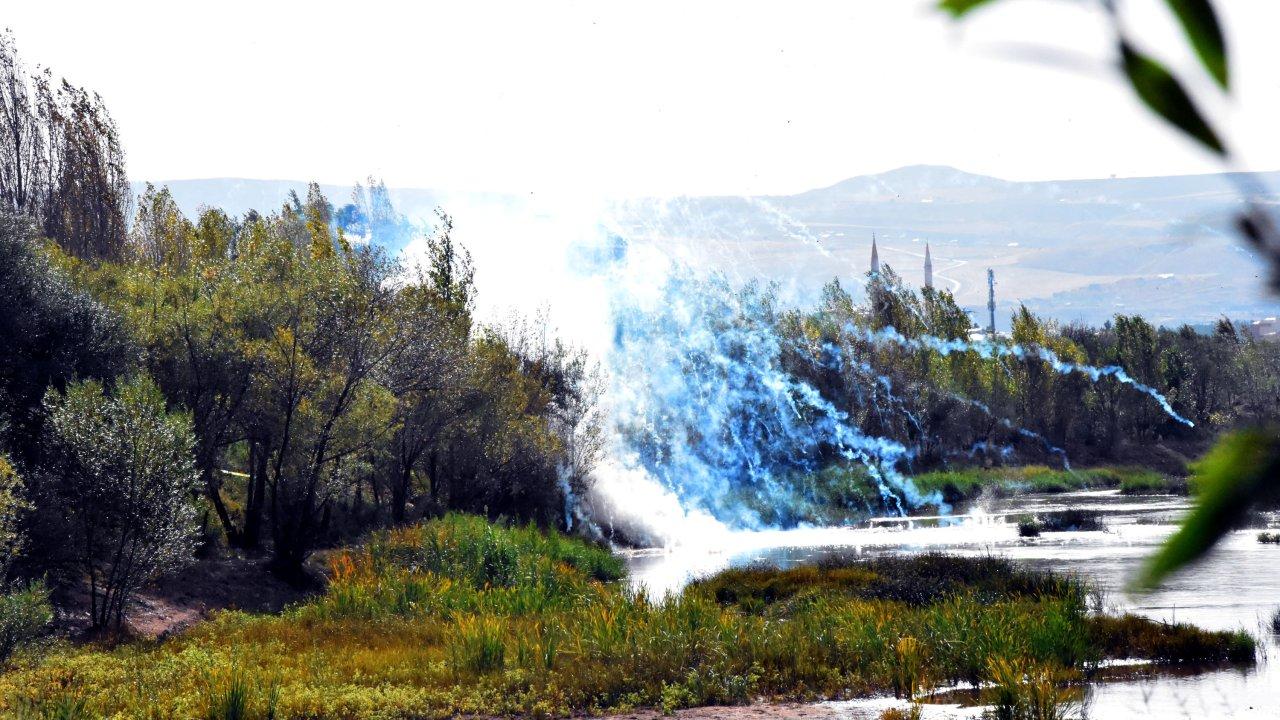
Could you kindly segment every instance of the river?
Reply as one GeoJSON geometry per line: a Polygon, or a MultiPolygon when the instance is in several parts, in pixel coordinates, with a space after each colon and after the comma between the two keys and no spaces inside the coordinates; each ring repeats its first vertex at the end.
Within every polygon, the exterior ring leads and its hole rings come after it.
{"type": "MultiPolygon", "coordinates": [[[[1210,629],[1244,629],[1261,640],[1261,656],[1256,667],[1196,673],[1153,671],[1143,678],[1092,683],[1086,691],[1083,714],[1094,720],[1133,720],[1137,718],[1235,718],[1255,720],[1280,718],[1280,645],[1270,630],[1270,618],[1280,605],[1280,546],[1258,543],[1256,530],[1237,530],[1224,539],[1209,558],[1168,580],[1158,591],[1140,595],[1127,590],[1129,581],[1188,509],[1187,499],[1173,496],[1122,496],[1116,491],[1088,491],[1058,494],[1035,494],[983,501],[954,522],[883,522],[874,527],[806,529],[735,533],[708,545],[627,553],[631,582],[654,596],[679,589],[691,579],[733,566],[764,560],[784,566],[815,561],[834,553],[886,554],[937,551],[960,554],[1000,554],[1032,566],[1079,575],[1103,591],[1108,607],[1166,621],[1188,622],[1210,629]],[[1013,517],[1068,508],[1097,511],[1105,524],[1101,531],[1045,533],[1036,539],[1020,539],[1013,517]]],[[[886,700],[831,702],[828,707],[849,718],[876,717],[886,700]]],[[[925,718],[973,717],[978,709],[948,705],[926,706],[925,718]]]]}

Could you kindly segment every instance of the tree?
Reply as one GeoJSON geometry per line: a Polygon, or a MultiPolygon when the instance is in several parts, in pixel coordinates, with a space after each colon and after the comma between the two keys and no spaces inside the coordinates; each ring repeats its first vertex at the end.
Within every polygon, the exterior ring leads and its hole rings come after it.
{"type": "Polygon", "coordinates": [[[443,443],[451,431],[469,412],[474,396],[467,388],[471,318],[467,308],[449,302],[419,269],[415,281],[397,289],[394,305],[394,323],[400,346],[398,357],[386,366],[383,382],[395,393],[395,421],[383,476],[391,520],[397,524],[406,520],[407,505],[425,472],[427,483],[434,483],[439,476],[439,461],[443,443]]]}
{"type": "Polygon", "coordinates": [[[99,265],[91,281],[122,315],[126,316],[150,373],[172,404],[189,409],[195,438],[195,461],[208,499],[233,546],[247,543],[242,527],[237,526],[221,494],[223,455],[229,446],[243,437],[240,413],[252,384],[254,364],[242,349],[259,310],[239,301],[245,296],[239,284],[255,282],[230,259],[227,251],[233,238],[229,221],[221,211],[205,211],[198,229],[190,226],[166,191],[149,187],[143,196],[133,234],[133,263],[99,265]]]}
{"type": "Polygon", "coordinates": [[[254,317],[244,346],[256,368],[247,412],[252,424],[249,435],[261,438],[267,497],[266,507],[271,521],[273,564],[284,575],[298,576],[304,561],[324,533],[324,525],[346,464],[385,435],[390,426],[391,397],[377,381],[399,350],[390,322],[394,293],[390,281],[394,267],[381,253],[369,248],[333,253],[314,253],[310,247],[293,241],[291,210],[267,222],[237,260],[237,269],[255,282],[239,284],[241,306],[254,317]]]}
{"type": "Polygon", "coordinates": [[[203,208],[200,213],[195,232],[198,258],[205,261],[213,261],[227,258],[232,254],[240,228],[221,208],[203,208]]]}
{"type": "Polygon", "coordinates": [[[149,181],[138,200],[137,212],[130,234],[131,250],[141,259],[155,267],[166,266],[169,271],[183,270],[189,267],[197,250],[197,229],[185,218],[167,187],[155,188],[149,181]]]}
{"type": "Polygon", "coordinates": [[[109,395],[102,384],[92,380],[71,384],[63,394],[51,389],[45,401],[49,419],[46,435],[49,457],[45,466],[52,500],[63,515],[65,530],[90,586],[92,625],[96,628],[120,627],[131,596],[146,582],[191,563],[197,535],[193,497],[199,483],[192,460],[193,438],[187,416],[167,414],[161,390],[146,375],[135,375],[120,383],[109,395]]]}
{"type": "Polygon", "coordinates": [[[0,422],[0,436],[20,466],[37,466],[43,413],[42,400],[49,386],[61,389],[72,377],[108,379],[129,369],[136,355],[122,319],[77,285],[65,270],[58,267],[56,250],[40,246],[30,220],[9,214],[0,214],[0,308],[0,346],[5,354],[0,364],[0,413],[7,415],[7,422],[0,422]]]}
{"type": "Polygon", "coordinates": [[[116,126],[101,98],[64,80],[55,89],[48,73],[37,77],[38,116],[45,127],[48,146],[49,184],[41,218],[46,235],[56,240],[72,255],[91,260],[116,259],[121,257],[125,248],[128,214],[131,195],[126,175],[124,155],[116,126]]]}
{"type": "Polygon", "coordinates": [[[0,37],[0,149],[0,203],[5,211],[34,217],[38,215],[42,189],[46,181],[47,164],[43,149],[43,134],[35,114],[28,76],[16,49],[12,32],[6,31],[0,37]]]}
{"type": "Polygon", "coordinates": [[[6,211],[19,213],[39,221],[44,233],[74,256],[94,260],[119,258],[124,248],[130,195],[123,152],[115,123],[100,97],[63,80],[56,82],[49,71],[28,75],[16,51],[12,34],[0,35],[0,201],[6,211]]]}

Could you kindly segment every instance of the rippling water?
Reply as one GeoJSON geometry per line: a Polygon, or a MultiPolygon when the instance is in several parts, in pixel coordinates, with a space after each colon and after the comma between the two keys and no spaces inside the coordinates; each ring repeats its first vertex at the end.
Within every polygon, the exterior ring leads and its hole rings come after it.
{"type": "MultiPolygon", "coordinates": [[[[629,553],[631,582],[654,595],[681,589],[691,579],[729,567],[766,559],[784,566],[815,561],[829,554],[855,552],[867,555],[937,551],[961,554],[1000,554],[1037,567],[1078,574],[1104,591],[1108,605],[1164,621],[1189,622],[1210,629],[1245,629],[1263,640],[1264,656],[1256,667],[1245,670],[1229,669],[1191,675],[1161,672],[1144,679],[1096,683],[1089,688],[1086,706],[1087,717],[1097,720],[1144,718],[1242,718],[1247,720],[1280,718],[1280,647],[1269,631],[1269,618],[1280,605],[1280,547],[1256,542],[1256,529],[1230,533],[1208,559],[1167,581],[1159,591],[1146,595],[1129,594],[1125,586],[1147,556],[1169,535],[1188,506],[1184,498],[1166,496],[1126,497],[1115,491],[1092,491],[991,500],[957,521],[900,523],[893,522],[870,528],[825,528],[731,534],[705,546],[629,553]],[[1070,508],[1099,511],[1106,525],[1103,531],[1047,533],[1036,539],[1020,539],[1012,516],[1070,508]]],[[[833,703],[833,707],[849,717],[874,717],[881,707],[875,703],[833,703]]],[[[973,710],[936,707],[926,717],[972,717],[973,710]]]]}

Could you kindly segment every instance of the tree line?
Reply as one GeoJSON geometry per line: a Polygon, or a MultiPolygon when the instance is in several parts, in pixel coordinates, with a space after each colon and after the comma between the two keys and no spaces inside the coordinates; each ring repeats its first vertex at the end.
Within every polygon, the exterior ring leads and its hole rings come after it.
{"type": "Polygon", "coordinates": [[[1168,466],[1199,454],[1224,429],[1273,421],[1280,410],[1280,344],[1259,341],[1224,317],[1208,332],[1190,327],[1156,327],[1141,316],[1120,314],[1101,327],[1057,323],[1019,307],[1013,313],[1011,334],[982,341],[1025,353],[973,351],[943,353],[924,345],[877,340],[874,333],[890,327],[906,339],[929,337],[966,344],[972,321],[948,291],[909,288],[891,268],[885,267],[869,279],[866,299],[858,303],[837,281],[828,285],[816,309],[780,313],[777,322],[788,370],[812,384],[846,411],[865,431],[894,438],[920,449],[911,470],[927,470],[958,461],[991,464],[1036,461],[1117,461],[1168,466]],[[1038,349],[1048,350],[1065,364],[1123,368],[1128,376],[1162,394],[1177,414],[1195,423],[1191,427],[1173,418],[1149,395],[1106,374],[1096,380],[1083,372],[1058,369],[1038,349]],[[823,358],[834,348],[846,359],[835,373],[823,358]]]}
{"type": "Polygon", "coordinates": [[[91,583],[95,625],[119,623],[129,596],[141,583],[190,559],[196,545],[214,538],[251,553],[266,553],[277,572],[297,578],[312,550],[373,528],[457,510],[565,527],[574,521],[570,498],[583,492],[600,447],[599,378],[583,353],[549,337],[537,318],[494,328],[474,321],[474,271],[467,253],[453,241],[448,217],[428,239],[422,264],[397,262],[373,244],[349,238],[333,221],[333,208],[313,183],[305,200],[295,196],[276,212],[232,218],[218,209],[205,209],[195,221],[185,218],[166,189],[147,188],[119,259],[76,257],[63,243],[43,241],[33,219],[7,214],[0,223],[0,297],[8,308],[0,325],[8,360],[0,372],[1,446],[23,479],[19,492],[32,506],[23,516],[31,566],[71,570],[91,583]]]}

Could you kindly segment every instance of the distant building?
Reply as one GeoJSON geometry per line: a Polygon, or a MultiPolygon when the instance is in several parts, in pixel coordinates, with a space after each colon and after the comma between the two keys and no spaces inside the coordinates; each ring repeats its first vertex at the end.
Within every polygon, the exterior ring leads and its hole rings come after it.
{"type": "MultiPolygon", "coordinates": [[[[929,244],[926,242],[926,250],[924,258],[924,288],[934,288],[933,277],[933,268],[929,244]]],[[[873,232],[870,265],[870,273],[877,276],[880,272],[881,268],[876,237],[873,232]]]]}
{"type": "Polygon", "coordinates": [[[1257,340],[1276,342],[1280,342],[1280,321],[1275,317],[1268,317],[1259,320],[1255,320],[1246,326],[1250,336],[1257,340]]]}

